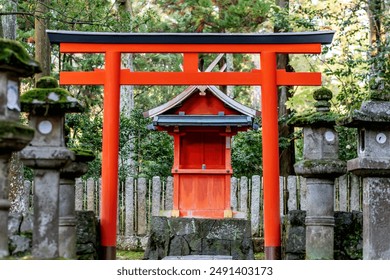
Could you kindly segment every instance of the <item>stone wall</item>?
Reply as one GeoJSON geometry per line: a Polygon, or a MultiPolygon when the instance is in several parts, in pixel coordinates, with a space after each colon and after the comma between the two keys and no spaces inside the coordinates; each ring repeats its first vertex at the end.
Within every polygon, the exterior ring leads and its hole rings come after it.
{"type": "Polygon", "coordinates": [[[169,256],[206,255],[215,255],[230,256],[234,259],[241,260],[254,259],[253,250],[253,245],[251,237],[251,232],[250,221],[238,219],[218,219],[220,220],[208,219],[174,218],[159,217],[152,217],[150,238],[145,253],[145,259],[162,259],[169,256]]]}
{"type": "Polygon", "coordinates": [[[77,258],[83,260],[98,260],[99,236],[99,225],[96,217],[94,211],[76,211],[76,233],[77,239],[76,250],[77,258]]]}
{"type": "MultiPolygon", "coordinates": [[[[363,225],[363,219],[362,212],[357,211],[347,212],[336,211],[335,214],[334,243],[334,259],[339,260],[353,260],[362,259],[363,225]]],[[[301,260],[305,259],[305,244],[306,240],[305,223],[306,212],[301,210],[288,211],[290,212],[284,217],[282,235],[283,240],[282,248],[283,259],[292,260],[301,260]]]]}
{"type": "MultiPolygon", "coordinates": [[[[145,259],[160,259],[170,255],[213,254],[228,255],[232,254],[234,259],[251,259],[256,248],[256,243],[251,239],[249,222],[242,220],[236,220],[229,226],[220,221],[204,219],[182,219],[178,218],[169,220],[165,217],[153,217],[153,228],[147,245],[145,236],[136,241],[118,240],[118,249],[133,250],[143,250],[146,246],[145,259]],[[232,234],[239,226],[243,231],[232,234]]],[[[339,212],[335,213],[335,230],[334,257],[338,260],[347,260],[362,259],[362,213],[357,211],[351,212],[339,212]]],[[[282,240],[283,259],[294,260],[305,260],[305,223],[306,211],[294,210],[284,217],[283,223],[282,240]]],[[[88,259],[92,260],[98,258],[99,235],[98,222],[93,211],[76,211],[77,221],[77,251],[78,259],[88,259]]],[[[32,224],[33,219],[31,214],[10,213],[8,226],[9,234],[9,248],[11,257],[20,258],[31,256],[32,224]]],[[[260,249],[262,243],[258,241],[260,249]]]]}
{"type": "MultiPolygon", "coordinates": [[[[93,211],[76,211],[76,220],[77,242],[76,247],[78,259],[89,260],[98,259],[99,234],[98,222],[93,211]]],[[[8,221],[9,243],[9,250],[12,258],[22,258],[24,257],[31,258],[32,240],[33,219],[32,214],[28,213],[23,215],[19,213],[10,213],[8,221]]]]}
{"type": "Polygon", "coordinates": [[[31,255],[32,244],[32,240],[33,220],[32,214],[29,213],[23,214],[12,212],[14,213],[9,213],[8,223],[9,245],[9,252],[12,257],[18,258],[31,255]]]}

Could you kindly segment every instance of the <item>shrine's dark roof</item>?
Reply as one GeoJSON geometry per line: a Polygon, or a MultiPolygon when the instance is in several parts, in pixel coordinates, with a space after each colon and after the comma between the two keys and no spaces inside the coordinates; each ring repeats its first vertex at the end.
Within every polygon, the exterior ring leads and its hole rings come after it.
{"type": "Polygon", "coordinates": [[[153,122],[153,126],[239,126],[237,127],[246,126],[252,126],[253,122],[252,118],[248,116],[238,115],[184,115],[163,115],[154,117],[153,122]]]}
{"type": "Polygon", "coordinates": [[[102,32],[84,32],[74,31],[52,30],[46,30],[51,44],[68,43],[94,43],[127,44],[308,44],[312,43],[329,44],[331,43],[334,35],[334,31],[299,32],[271,33],[124,33],[102,32]]]}

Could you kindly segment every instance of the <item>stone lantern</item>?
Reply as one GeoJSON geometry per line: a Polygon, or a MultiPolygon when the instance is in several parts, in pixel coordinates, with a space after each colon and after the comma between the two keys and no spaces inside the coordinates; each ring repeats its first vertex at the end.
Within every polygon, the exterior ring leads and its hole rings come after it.
{"type": "Polygon", "coordinates": [[[330,112],[330,101],[332,94],[328,89],[321,88],[312,93],[315,101],[316,112],[294,117],[289,123],[295,126],[303,128],[304,143],[303,154],[303,160],[294,165],[296,174],[306,178],[307,188],[307,212],[305,221],[306,229],[306,259],[334,259],[334,179],[346,172],[346,163],[338,159],[338,136],[334,128],[336,116],[330,112]]]}
{"type": "Polygon", "coordinates": [[[41,259],[46,259],[57,258],[59,254],[59,191],[60,169],[64,167],[69,161],[74,160],[74,153],[65,147],[64,130],[64,125],[65,113],[74,112],[80,112],[82,108],[77,100],[69,95],[68,91],[59,88],[56,80],[51,77],[43,77],[36,83],[36,88],[24,93],[21,97],[21,102],[22,110],[28,113],[29,126],[37,131],[29,146],[22,150],[21,154],[21,158],[25,165],[34,169],[34,215],[33,244],[32,253],[34,258],[41,259]]]}
{"type": "Polygon", "coordinates": [[[60,184],[59,195],[60,199],[59,212],[59,256],[65,258],[72,259],[76,259],[76,228],[75,205],[75,179],[85,174],[88,170],[88,162],[93,160],[95,157],[90,151],[78,149],[71,149],[75,155],[75,159],[67,163],[60,171],[60,184]]]}
{"type": "Polygon", "coordinates": [[[34,74],[40,72],[39,64],[30,58],[25,49],[17,42],[8,40],[0,39],[0,258],[8,256],[8,215],[10,207],[10,203],[8,199],[9,193],[8,184],[8,178],[9,162],[12,152],[18,151],[24,148],[31,140],[34,134],[34,130],[19,123],[20,114],[19,87],[19,78],[32,76],[34,74]]]}
{"type": "Polygon", "coordinates": [[[390,150],[390,97],[372,93],[370,101],[366,101],[362,103],[360,110],[356,110],[347,118],[340,121],[341,124],[348,127],[356,127],[358,130],[358,147],[357,149],[358,157],[347,162],[347,169],[356,175],[363,177],[363,259],[390,259],[390,150]]]}

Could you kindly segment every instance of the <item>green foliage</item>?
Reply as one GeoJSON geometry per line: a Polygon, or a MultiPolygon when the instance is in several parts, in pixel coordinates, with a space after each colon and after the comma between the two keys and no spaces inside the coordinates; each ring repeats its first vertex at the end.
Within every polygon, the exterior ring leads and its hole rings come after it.
{"type": "Polygon", "coordinates": [[[165,177],[170,176],[173,162],[173,140],[167,133],[150,130],[146,127],[152,123],[150,119],[144,118],[140,109],[134,109],[129,118],[121,115],[120,149],[119,154],[121,159],[132,158],[132,163],[124,161],[120,162],[120,176],[122,180],[127,176],[140,177],[147,177],[158,176],[165,177]]]}
{"type": "Polygon", "coordinates": [[[69,133],[67,146],[71,148],[77,149],[88,150],[92,151],[96,158],[89,163],[89,168],[88,173],[84,176],[87,178],[91,177],[97,179],[101,176],[101,158],[102,136],[102,115],[93,113],[89,110],[83,114],[88,114],[88,118],[81,114],[68,114],[66,117],[66,126],[69,127],[69,133]]]}
{"type": "MultiPolygon", "coordinates": [[[[335,93],[331,100],[333,113],[345,115],[359,107],[362,101],[368,98],[377,99],[387,99],[390,79],[389,36],[383,36],[372,46],[369,40],[370,31],[367,19],[367,1],[353,0],[348,2],[335,0],[317,1],[295,0],[289,2],[289,9],[278,7],[273,0],[256,1],[246,0],[193,0],[183,1],[161,0],[148,1],[132,0],[130,11],[125,10],[119,1],[101,0],[60,0],[50,1],[47,14],[41,14],[36,17],[49,19],[49,29],[85,31],[138,32],[221,32],[306,31],[330,29],[337,31],[331,46],[322,46],[322,55],[290,55],[290,62],[296,72],[310,70],[324,73],[322,83],[335,93]]],[[[136,111],[129,116],[121,115],[120,150],[120,177],[133,176],[169,175],[172,162],[172,139],[165,133],[146,130],[146,126],[150,121],[142,117],[141,112],[166,102],[182,91],[184,87],[135,86],[133,91],[136,111]],[[130,156],[135,162],[127,161],[130,156]]],[[[91,150],[97,157],[90,164],[88,176],[99,177],[101,165],[102,107],[103,101],[102,86],[75,86],[65,88],[86,107],[86,112],[82,114],[71,114],[66,117],[66,124],[70,127],[68,146],[91,150]]],[[[237,175],[261,174],[261,130],[238,134],[233,141],[233,166],[237,175]]],[[[53,75],[58,77],[58,70],[87,71],[104,68],[104,54],[59,54],[58,46],[52,46],[53,75]]],[[[31,57],[34,53],[34,16],[37,0],[18,1],[18,39],[31,57]]],[[[180,71],[181,55],[133,54],[133,66],[136,71],[180,71]]],[[[299,113],[315,107],[311,88],[295,87],[287,106],[299,113]]],[[[340,154],[345,160],[355,155],[356,138],[353,130],[340,128],[340,154]]],[[[389,22],[388,10],[375,6],[369,8],[380,30],[388,30],[389,22]]],[[[233,68],[237,71],[250,71],[254,66],[250,56],[242,54],[233,54],[233,68]]],[[[234,90],[235,99],[244,104],[251,104],[251,89],[246,86],[237,86],[234,90]]],[[[303,144],[298,131],[293,135],[280,139],[280,148],[286,147],[295,138],[298,159],[303,144]]],[[[207,65],[215,58],[215,54],[202,54],[203,64],[207,65]]],[[[220,71],[224,61],[213,70],[220,71]]],[[[372,3],[384,2],[379,0],[372,3]]]]}
{"type": "Polygon", "coordinates": [[[262,134],[261,130],[251,130],[246,132],[240,132],[233,138],[232,145],[232,164],[234,175],[238,177],[243,176],[262,175],[262,134]]]}
{"type": "Polygon", "coordinates": [[[339,158],[342,160],[349,160],[357,157],[357,141],[358,137],[356,128],[349,128],[340,126],[336,126],[335,128],[339,136],[339,158]]]}
{"type": "Polygon", "coordinates": [[[177,1],[160,1],[157,2],[162,12],[167,14],[171,20],[165,22],[164,29],[174,32],[246,32],[258,29],[265,20],[270,8],[272,1],[263,1],[239,0],[233,1],[223,0],[219,1],[205,0],[198,0],[180,1],[180,9],[177,1]]]}
{"type": "Polygon", "coordinates": [[[385,4],[386,1],[375,0],[369,2],[368,6],[371,24],[371,38],[369,62],[370,68],[368,86],[370,93],[370,98],[377,100],[390,100],[390,41],[389,32],[390,20],[389,3],[385,4]]]}

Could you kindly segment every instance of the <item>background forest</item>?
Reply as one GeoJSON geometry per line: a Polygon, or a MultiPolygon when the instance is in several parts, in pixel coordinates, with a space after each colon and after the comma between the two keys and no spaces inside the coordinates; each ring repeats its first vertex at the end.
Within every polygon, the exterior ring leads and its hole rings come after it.
{"type": "MultiPolygon", "coordinates": [[[[324,46],[322,55],[278,55],[278,67],[293,71],[317,71],[323,73],[323,85],[333,91],[332,110],[339,115],[345,115],[356,108],[374,92],[390,96],[390,31],[390,0],[184,0],[177,1],[159,0],[0,0],[0,36],[21,42],[31,55],[41,63],[43,72],[32,79],[23,80],[23,92],[34,86],[34,81],[41,76],[51,75],[57,78],[59,71],[79,69],[85,71],[103,67],[104,59],[101,55],[85,55],[59,54],[58,47],[49,45],[45,30],[99,31],[104,32],[215,32],[229,33],[258,32],[278,32],[332,30],[336,31],[332,45],[324,46]]],[[[120,178],[158,175],[164,177],[170,175],[173,155],[172,139],[165,133],[151,131],[146,128],[151,121],[143,118],[142,112],[168,101],[185,88],[176,86],[121,86],[120,178]]],[[[85,113],[67,115],[68,146],[92,150],[97,157],[91,164],[87,177],[100,177],[101,168],[102,88],[94,86],[67,87],[71,94],[82,102],[86,109],[85,113]]],[[[279,97],[281,175],[293,174],[293,163],[300,159],[302,142],[300,131],[285,125],[293,114],[312,110],[314,101],[311,96],[314,87],[280,87],[279,97]]],[[[242,133],[234,137],[232,159],[235,176],[249,176],[262,173],[261,142],[261,129],[242,133]]],[[[169,54],[130,54],[122,56],[123,68],[148,71],[159,70],[179,71],[181,66],[181,56],[169,54]]],[[[254,55],[239,55],[225,54],[212,71],[245,71],[259,67],[259,58],[254,55]]],[[[245,105],[261,110],[261,88],[237,86],[233,87],[221,87],[227,94],[245,105]]],[[[340,155],[343,160],[357,156],[354,130],[339,128],[341,134],[340,155]]],[[[200,58],[203,71],[218,56],[205,54],[200,58]]],[[[15,155],[15,170],[22,168],[15,155]]]]}

